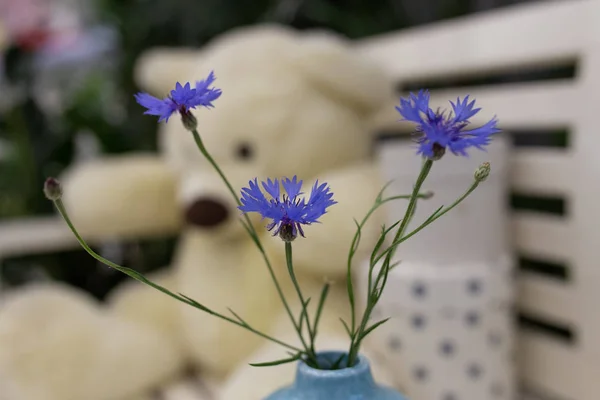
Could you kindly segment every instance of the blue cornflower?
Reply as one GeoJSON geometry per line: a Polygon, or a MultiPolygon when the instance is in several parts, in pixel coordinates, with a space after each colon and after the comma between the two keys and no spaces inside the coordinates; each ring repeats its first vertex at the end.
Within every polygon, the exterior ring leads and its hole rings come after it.
{"type": "Polygon", "coordinates": [[[280,194],[280,184],[278,179],[263,181],[262,186],[269,195],[269,200],[262,192],[256,179],[249,181],[249,188],[242,188],[241,206],[237,207],[244,213],[257,212],[264,218],[273,220],[266,228],[270,231],[275,229],[273,236],[278,235],[285,241],[291,241],[295,239],[298,233],[304,237],[302,225],[309,225],[313,223],[317,223],[319,218],[326,213],[326,209],[337,202],[332,199],[333,195],[326,183],[315,182],[308,200],[299,197],[301,193],[302,181],[295,176],[291,180],[287,178],[282,179],[281,183],[286,193],[280,194]]]}
{"type": "Polygon", "coordinates": [[[169,96],[163,99],[160,99],[143,92],[137,93],[134,97],[138,103],[148,110],[143,114],[159,116],[159,122],[164,120],[168,121],[169,117],[177,111],[184,117],[192,115],[189,110],[198,106],[213,107],[212,102],[218,98],[223,92],[219,89],[209,87],[216,80],[214,72],[211,72],[205,80],[196,82],[195,88],[192,88],[189,82],[183,86],[177,81],[175,89],[171,91],[169,96]]]}
{"type": "Polygon", "coordinates": [[[418,146],[418,153],[432,159],[439,159],[447,148],[456,155],[467,156],[466,150],[471,146],[483,150],[491,141],[491,136],[500,131],[497,127],[497,121],[495,117],[479,128],[465,130],[470,123],[469,119],[482,109],[474,108],[475,100],[469,102],[469,95],[461,101],[458,97],[456,103],[450,101],[453,111],[446,115],[441,111],[434,112],[429,106],[430,95],[428,90],[420,90],[417,95],[410,93],[409,98],[400,98],[400,105],[395,107],[405,120],[414,122],[418,125],[416,129],[418,146]]]}

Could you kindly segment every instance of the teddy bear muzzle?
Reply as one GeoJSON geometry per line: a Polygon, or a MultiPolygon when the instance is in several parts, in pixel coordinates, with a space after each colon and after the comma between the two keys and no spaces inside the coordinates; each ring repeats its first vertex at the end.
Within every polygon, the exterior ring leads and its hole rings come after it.
{"type": "Polygon", "coordinates": [[[227,220],[229,212],[225,205],[219,200],[212,198],[199,198],[190,204],[185,211],[185,221],[189,224],[194,226],[207,228],[219,226],[227,220]]]}

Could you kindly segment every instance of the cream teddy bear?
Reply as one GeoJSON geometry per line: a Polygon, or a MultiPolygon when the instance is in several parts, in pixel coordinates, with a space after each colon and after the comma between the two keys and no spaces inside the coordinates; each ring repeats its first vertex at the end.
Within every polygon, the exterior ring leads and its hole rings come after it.
{"type": "MultiPolygon", "coordinates": [[[[300,33],[273,25],[238,29],[219,38],[201,50],[158,49],[141,58],[136,75],[141,86],[155,95],[164,95],[176,82],[195,81],[214,69],[223,94],[212,110],[195,110],[203,142],[238,191],[255,177],[261,179],[296,175],[305,182],[305,193],[316,179],[330,184],[337,202],[318,224],[306,228],[306,237],[293,242],[295,270],[306,296],[316,299],[325,281],[333,283],[321,322],[319,348],[344,350],[349,342],[338,317],[350,318],[345,282],[347,253],[356,228],[353,219],[364,217],[382,186],[376,165],[370,159],[372,138],[368,126],[369,118],[391,98],[392,85],[382,72],[354,54],[349,44],[336,36],[320,32],[300,33]]],[[[176,117],[160,127],[161,156],[141,155],[101,159],[73,169],[63,177],[65,205],[84,237],[135,236],[182,231],[171,268],[152,278],[173,291],[182,293],[225,314],[228,306],[257,329],[297,345],[296,341],[262,258],[238,220],[240,212],[221,180],[197,150],[191,134],[184,129],[176,117]]],[[[293,379],[293,365],[262,369],[247,367],[248,362],[268,361],[285,353],[258,336],[175,301],[136,282],[129,282],[114,292],[109,305],[119,317],[154,330],[168,339],[164,346],[177,348],[175,358],[198,368],[221,400],[256,400],[293,379]]],[[[271,237],[259,219],[254,219],[275,270],[296,315],[299,307],[286,271],[282,240],[271,237]]],[[[383,220],[380,212],[362,233],[363,250],[356,255],[358,262],[374,244],[383,220]]],[[[385,381],[384,371],[373,359],[376,378],[385,381]]]]}
{"type": "Polygon", "coordinates": [[[180,372],[181,360],[176,349],[158,332],[114,315],[85,293],[57,284],[35,284],[22,289],[6,292],[0,300],[0,400],[150,400],[149,394],[154,387],[159,387],[175,378],[180,372]]]}

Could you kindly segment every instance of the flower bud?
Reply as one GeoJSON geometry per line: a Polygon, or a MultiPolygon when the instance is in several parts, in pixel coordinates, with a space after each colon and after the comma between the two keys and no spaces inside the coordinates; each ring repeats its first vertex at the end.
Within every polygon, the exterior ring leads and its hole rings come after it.
{"type": "Polygon", "coordinates": [[[478,182],[482,182],[487,179],[489,175],[491,170],[490,163],[488,162],[483,162],[476,171],[474,175],[475,180],[478,182]]]}
{"type": "Polygon", "coordinates": [[[192,131],[196,129],[197,129],[197,120],[193,114],[188,110],[181,112],[181,116],[182,122],[184,126],[188,131],[192,131]]]}
{"type": "Polygon", "coordinates": [[[51,201],[55,201],[60,199],[62,195],[62,187],[59,181],[54,178],[50,177],[45,180],[43,191],[44,190],[45,197],[51,201]]]}

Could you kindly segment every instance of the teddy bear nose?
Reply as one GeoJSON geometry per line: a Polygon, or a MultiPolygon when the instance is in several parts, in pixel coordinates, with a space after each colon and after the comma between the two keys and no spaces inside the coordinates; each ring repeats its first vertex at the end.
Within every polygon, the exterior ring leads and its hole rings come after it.
{"type": "Polygon", "coordinates": [[[200,198],[192,203],[187,209],[185,213],[185,219],[190,224],[201,227],[213,227],[219,225],[227,219],[229,213],[226,207],[222,203],[217,200],[208,198],[200,198]]]}

